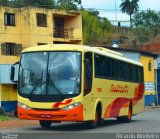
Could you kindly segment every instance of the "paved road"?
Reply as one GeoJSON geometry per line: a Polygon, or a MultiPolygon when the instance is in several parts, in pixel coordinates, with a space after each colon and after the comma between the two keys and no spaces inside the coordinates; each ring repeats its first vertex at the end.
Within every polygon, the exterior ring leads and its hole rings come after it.
{"type": "MultiPolygon", "coordinates": [[[[149,108],[142,113],[133,117],[132,119],[133,119],[131,123],[119,123],[114,119],[109,119],[105,121],[104,125],[95,129],[87,129],[85,124],[83,123],[67,123],[53,124],[51,128],[50,129],[46,129],[42,128],[38,125],[30,126],[31,127],[16,128],[0,129],[0,133],[1,131],[5,137],[4,132],[7,133],[13,133],[18,136],[18,139],[23,137],[24,138],[31,138],[38,139],[42,138],[47,139],[52,137],[53,138],[59,139],[63,138],[70,139],[79,139],[83,138],[83,139],[87,138],[98,139],[103,138],[107,139],[110,135],[111,138],[125,138],[126,133],[131,133],[133,134],[129,134],[128,139],[130,135],[131,136],[130,138],[139,138],[144,136],[139,136],[137,137],[137,133],[159,133],[159,134],[149,134],[149,137],[160,138],[160,113],[160,108],[149,108]],[[107,134],[109,133],[115,133],[113,134],[107,134]],[[23,133],[24,134],[19,134],[19,133],[23,133]],[[100,133],[102,134],[97,134],[100,133]]],[[[146,135],[147,134],[143,135],[146,136],[146,135]]]]}

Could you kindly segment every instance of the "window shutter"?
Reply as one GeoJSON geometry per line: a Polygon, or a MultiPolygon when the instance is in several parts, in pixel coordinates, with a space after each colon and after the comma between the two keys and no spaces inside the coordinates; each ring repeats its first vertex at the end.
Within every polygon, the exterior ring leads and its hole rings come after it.
{"type": "Polygon", "coordinates": [[[15,44],[15,55],[20,55],[22,50],[22,45],[20,44],[15,44]]]}
{"type": "Polygon", "coordinates": [[[37,26],[42,27],[47,27],[47,15],[46,14],[38,13],[36,14],[37,20],[37,26]]]}
{"type": "Polygon", "coordinates": [[[41,22],[43,23],[41,23],[43,27],[47,27],[47,18],[46,14],[42,14],[41,18],[41,22]]]}
{"type": "Polygon", "coordinates": [[[4,13],[4,25],[7,25],[7,20],[8,22],[7,17],[7,13],[4,13]]]}
{"type": "Polygon", "coordinates": [[[2,55],[6,55],[7,54],[6,49],[6,43],[1,43],[1,53],[2,55]]]}

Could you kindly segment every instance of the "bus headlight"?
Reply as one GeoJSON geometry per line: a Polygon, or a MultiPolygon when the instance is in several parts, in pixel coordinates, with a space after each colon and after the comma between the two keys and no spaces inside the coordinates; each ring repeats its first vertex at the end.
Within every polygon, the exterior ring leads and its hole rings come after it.
{"type": "Polygon", "coordinates": [[[18,105],[23,108],[27,110],[28,110],[30,109],[31,108],[26,105],[20,102],[18,102],[18,105]]]}
{"type": "Polygon", "coordinates": [[[63,108],[65,110],[69,110],[74,108],[80,105],[82,103],[78,102],[67,106],[63,108]]]}

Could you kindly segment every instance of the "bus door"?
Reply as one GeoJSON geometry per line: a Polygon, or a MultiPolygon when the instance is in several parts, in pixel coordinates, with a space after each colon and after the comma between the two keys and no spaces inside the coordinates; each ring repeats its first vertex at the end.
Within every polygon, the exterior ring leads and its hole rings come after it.
{"type": "Polygon", "coordinates": [[[86,52],[84,55],[84,84],[83,82],[84,86],[84,94],[83,94],[84,96],[83,103],[85,111],[84,113],[84,117],[88,119],[92,110],[91,109],[92,102],[91,101],[92,97],[91,99],[91,95],[90,93],[92,89],[93,73],[93,59],[92,52],[86,52]]]}

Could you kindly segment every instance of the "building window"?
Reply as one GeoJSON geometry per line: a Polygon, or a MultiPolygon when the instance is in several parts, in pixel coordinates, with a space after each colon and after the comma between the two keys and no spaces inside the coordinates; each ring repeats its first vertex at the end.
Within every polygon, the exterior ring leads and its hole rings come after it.
{"type": "Polygon", "coordinates": [[[1,51],[2,55],[20,55],[20,54],[22,50],[22,45],[20,44],[12,43],[6,42],[8,43],[2,43],[1,46],[1,51]]]}
{"type": "Polygon", "coordinates": [[[105,68],[105,57],[97,54],[95,54],[95,77],[98,77],[105,78],[105,73],[106,75],[105,68]],[[99,68],[100,67],[102,68],[99,68]]]}
{"type": "Polygon", "coordinates": [[[37,26],[42,27],[47,27],[47,15],[46,14],[38,13],[37,14],[37,26]]]}
{"type": "Polygon", "coordinates": [[[90,93],[92,88],[92,82],[93,76],[92,78],[93,71],[93,67],[92,56],[92,52],[86,52],[84,55],[85,60],[84,69],[84,95],[86,95],[90,93]]]}
{"type": "Polygon", "coordinates": [[[149,61],[148,66],[148,71],[151,71],[152,65],[151,66],[151,61],[149,61]]]}
{"type": "Polygon", "coordinates": [[[15,14],[13,13],[4,13],[4,24],[7,26],[15,26],[15,14]]]}

